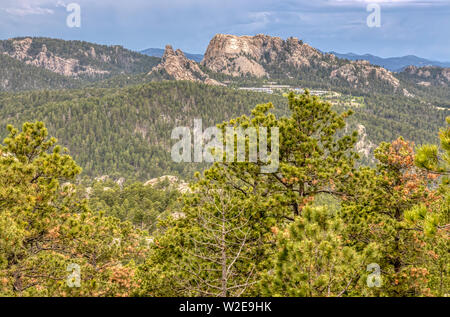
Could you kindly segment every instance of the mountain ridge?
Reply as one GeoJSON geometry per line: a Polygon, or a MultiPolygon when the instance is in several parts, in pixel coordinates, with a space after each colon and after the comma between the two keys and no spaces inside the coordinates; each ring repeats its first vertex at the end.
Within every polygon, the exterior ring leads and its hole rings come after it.
{"type": "Polygon", "coordinates": [[[152,57],[128,50],[119,45],[109,46],[82,41],[70,41],[41,37],[20,37],[0,41],[0,54],[7,55],[26,64],[32,65],[44,68],[58,74],[75,78],[85,78],[90,79],[105,78],[123,73],[129,73],[131,74],[149,71],[159,62],[158,58],[152,57]]]}
{"type": "Polygon", "coordinates": [[[274,37],[262,34],[254,36],[240,36],[225,34],[216,34],[210,42],[201,65],[217,73],[221,73],[233,77],[240,77],[251,76],[259,78],[284,79],[288,78],[331,83],[335,85],[341,85],[364,90],[369,90],[376,86],[385,91],[394,92],[399,91],[401,85],[398,79],[389,71],[381,67],[373,65],[366,61],[350,61],[338,58],[332,54],[324,53],[295,37],[291,37],[285,40],[279,37],[274,37]]]}
{"type": "MultiPolygon", "coordinates": [[[[10,87],[13,80],[12,72],[4,71],[0,77],[0,91],[36,89],[49,89],[74,88],[94,85],[112,87],[117,84],[123,86],[151,81],[172,80],[190,80],[216,85],[224,83],[234,86],[248,85],[252,86],[276,82],[283,85],[332,89],[341,89],[366,93],[376,93],[399,94],[412,97],[417,83],[424,81],[423,89],[429,89],[427,80],[414,80],[412,74],[394,73],[380,66],[371,64],[370,61],[341,59],[330,53],[325,53],[294,37],[284,39],[261,34],[253,36],[240,36],[225,34],[216,34],[211,40],[202,60],[198,63],[180,50],[166,49],[161,58],[149,56],[128,50],[118,45],[109,46],[81,41],[66,41],[57,39],[34,37],[23,37],[0,41],[0,55],[13,59],[27,66],[39,67],[62,77],[52,76],[34,67],[32,79],[23,74],[23,83],[14,89],[10,87]],[[46,85],[38,85],[40,81],[46,85]],[[75,84],[72,79],[78,80],[75,84]]],[[[440,77],[429,82],[431,86],[445,87],[447,71],[438,69],[432,72],[440,77]],[[443,75],[438,75],[439,70],[443,75]]],[[[4,57],[1,63],[11,65],[4,57]]]]}
{"type": "Polygon", "coordinates": [[[398,72],[402,71],[405,67],[412,66],[420,67],[427,66],[436,66],[445,68],[450,67],[450,62],[435,61],[423,58],[413,55],[408,55],[397,57],[388,57],[384,58],[368,53],[364,54],[346,53],[338,53],[334,51],[328,52],[338,57],[347,59],[352,60],[368,60],[372,64],[380,66],[385,68],[391,71],[398,72]]]}
{"type": "MultiPolygon", "coordinates": [[[[368,60],[371,64],[380,66],[394,72],[398,72],[401,71],[408,66],[415,66],[419,67],[428,66],[436,66],[446,68],[450,67],[450,62],[434,60],[429,59],[414,55],[410,55],[386,57],[381,57],[370,53],[358,54],[352,52],[344,53],[339,53],[335,51],[329,51],[328,53],[335,55],[337,57],[352,60],[368,60]]],[[[161,48],[149,48],[138,52],[148,55],[161,58],[163,55],[165,50],[161,48]]],[[[184,52],[185,56],[190,59],[200,63],[204,57],[204,54],[199,54],[184,52]]]]}

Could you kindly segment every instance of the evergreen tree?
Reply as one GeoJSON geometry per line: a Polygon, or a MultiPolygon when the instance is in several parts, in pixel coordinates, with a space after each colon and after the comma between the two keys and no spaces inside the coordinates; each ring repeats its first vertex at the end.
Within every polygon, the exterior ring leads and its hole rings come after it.
{"type": "Polygon", "coordinates": [[[381,253],[379,265],[383,274],[383,286],[374,292],[379,295],[396,296],[419,296],[431,294],[427,282],[429,273],[426,266],[427,246],[423,230],[411,226],[407,219],[411,209],[419,205],[426,206],[428,212],[433,213],[432,207],[440,198],[439,193],[435,190],[433,185],[436,178],[436,174],[416,168],[414,164],[414,151],[411,144],[401,138],[391,143],[383,143],[374,151],[378,162],[376,169],[362,168],[353,184],[355,190],[343,203],[342,216],[347,225],[346,235],[348,243],[360,250],[364,249],[369,243],[376,243],[381,253]]]}
{"type": "Polygon", "coordinates": [[[374,245],[370,245],[362,252],[357,252],[353,247],[347,246],[342,235],[343,225],[342,221],[325,207],[306,207],[300,217],[288,227],[280,232],[274,231],[278,235],[277,248],[277,253],[273,262],[273,267],[264,277],[260,284],[262,296],[305,297],[337,297],[355,294],[361,294],[361,289],[359,281],[366,282],[366,266],[377,258],[377,253],[374,245]]]}
{"type": "Polygon", "coordinates": [[[83,201],[79,201],[73,182],[81,170],[68,154],[64,154],[54,138],[48,138],[46,128],[42,122],[24,124],[21,132],[11,126],[7,127],[10,132],[0,150],[0,294],[8,296],[73,296],[124,295],[135,286],[131,284],[133,265],[132,259],[137,261],[143,254],[142,236],[128,224],[90,211],[83,201]],[[114,241],[121,241],[119,245],[114,241]]]}

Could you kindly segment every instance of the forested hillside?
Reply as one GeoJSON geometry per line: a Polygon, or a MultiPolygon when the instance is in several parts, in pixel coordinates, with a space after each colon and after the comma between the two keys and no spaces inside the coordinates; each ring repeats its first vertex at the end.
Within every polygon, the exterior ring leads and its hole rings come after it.
{"type": "Polygon", "coordinates": [[[1,69],[3,67],[0,90],[24,90],[48,88],[74,88],[73,78],[81,79],[85,81],[99,80],[122,74],[133,74],[146,73],[159,63],[160,59],[128,50],[120,46],[108,46],[80,41],[67,41],[57,39],[24,37],[0,41],[1,69]],[[31,78],[29,78],[24,70],[31,72],[31,78]],[[12,62],[7,56],[13,58],[17,63],[12,62]],[[40,71],[27,65],[39,67],[40,71]],[[10,70],[14,66],[14,73],[10,70]]]}
{"type": "Polygon", "coordinates": [[[79,87],[81,83],[77,80],[64,76],[36,66],[25,64],[4,54],[0,54],[0,91],[16,91],[66,88],[79,87]]]}
{"type": "MultiPolygon", "coordinates": [[[[265,94],[246,92],[186,82],[167,82],[142,85],[118,90],[106,89],[96,89],[52,92],[28,93],[17,95],[4,94],[1,98],[2,124],[12,121],[19,124],[28,120],[41,120],[46,122],[51,132],[63,142],[89,175],[94,176],[112,172],[141,179],[172,173],[188,177],[192,167],[175,165],[173,168],[168,157],[171,144],[170,132],[175,126],[192,125],[193,118],[202,118],[206,127],[221,122],[232,116],[247,113],[255,104],[271,101],[281,109],[285,109],[283,98],[265,94]]],[[[354,109],[356,113],[352,121],[365,125],[370,140],[375,143],[385,140],[392,140],[401,135],[419,144],[436,140],[434,132],[444,121],[446,112],[413,99],[383,96],[367,96],[364,108],[354,109]]]]}
{"type": "MultiPolygon", "coordinates": [[[[234,116],[248,113],[258,103],[273,102],[279,114],[288,114],[285,98],[280,95],[272,95],[211,86],[197,83],[177,81],[151,83],[117,89],[95,88],[80,90],[71,90],[32,92],[17,94],[4,93],[0,95],[0,124],[5,127],[9,123],[19,125],[26,121],[40,120],[46,123],[51,134],[58,138],[83,168],[85,174],[93,177],[105,174],[122,176],[128,178],[144,180],[167,174],[179,175],[185,178],[191,178],[194,171],[204,167],[195,163],[183,164],[174,164],[170,158],[170,149],[174,142],[169,137],[173,128],[177,126],[193,127],[193,119],[202,118],[204,128],[217,124],[234,116]]],[[[364,125],[370,141],[375,144],[385,140],[394,140],[400,135],[419,144],[436,141],[435,131],[442,125],[448,113],[415,99],[405,97],[381,96],[366,96],[364,107],[354,108],[355,114],[350,120],[350,129],[356,130],[358,124],[364,125]]],[[[349,107],[337,107],[335,111],[344,111],[349,107]]],[[[2,137],[7,134],[4,128],[1,133],[2,137]]]]}
{"type": "MultiPolygon", "coordinates": [[[[450,211],[450,91],[448,87],[448,70],[435,67],[409,68],[398,75],[366,62],[351,62],[319,51],[295,38],[283,39],[263,35],[240,37],[220,34],[213,39],[201,64],[190,60],[180,51],[167,46],[163,59],[143,55],[117,46],[105,46],[86,42],[26,37],[0,41],[0,296],[210,296],[215,297],[262,296],[346,297],[359,296],[448,296],[450,281],[449,219],[450,211]],[[201,119],[203,131],[209,127],[255,129],[259,139],[266,133],[270,141],[256,145],[257,157],[240,163],[226,154],[214,163],[177,163],[171,156],[173,128],[188,127],[192,134],[195,119],[201,119]],[[262,152],[278,153],[275,170],[266,171],[262,152]]],[[[250,134],[242,142],[250,158],[250,134]]]]}
{"type": "MultiPolygon", "coordinates": [[[[70,90],[43,92],[33,92],[16,95],[4,94],[0,96],[0,123],[4,126],[8,121],[18,125],[25,121],[41,120],[46,123],[51,133],[59,139],[61,143],[69,148],[70,152],[79,162],[87,175],[94,176],[106,174],[115,174],[130,178],[135,178],[143,180],[167,174],[182,175],[189,178],[198,167],[195,163],[185,165],[172,162],[170,155],[171,140],[169,135],[175,126],[186,126],[193,127],[193,118],[201,118],[205,128],[220,123],[228,118],[249,112],[256,104],[271,101],[286,109],[285,99],[279,96],[239,91],[188,82],[160,82],[120,89],[100,89],[70,90]]],[[[7,132],[3,128],[2,137],[7,132]]]]}

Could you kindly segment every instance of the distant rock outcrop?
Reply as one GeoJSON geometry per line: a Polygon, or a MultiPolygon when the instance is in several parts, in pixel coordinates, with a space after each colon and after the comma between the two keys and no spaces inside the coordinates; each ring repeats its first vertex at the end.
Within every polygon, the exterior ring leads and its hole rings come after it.
{"type": "Polygon", "coordinates": [[[176,80],[182,80],[203,82],[204,83],[214,85],[224,85],[213,79],[209,78],[209,76],[202,71],[197,63],[185,57],[184,53],[178,49],[174,51],[171,45],[167,45],[163,56],[160,64],[154,67],[150,73],[163,71],[176,80]]]}
{"type": "Polygon", "coordinates": [[[370,76],[387,83],[396,89],[400,86],[400,81],[389,71],[381,67],[373,66],[369,62],[364,60],[360,60],[346,64],[332,71],[329,78],[339,78],[343,79],[352,84],[356,87],[358,84],[362,84],[364,86],[370,86],[370,76]]]}
{"type": "Polygon", "coordinates": [[[188,192],[189,190],[189,184],[183,181],[178,179],[178,177],[171,175],[165,175],[160,177],[151,179],[143,184],[145,185],[143,186],[154,186],[158,184],[160,184],[164,182],[168,182],[170,187],[174,188],[181,192],[182,193],[188,192]]]}
{"type": "Polygon", "coordinates": [[[261,34],[254,36],[237,36],[233,35],[217,34],[210,42],[201,64],[216,72],[221,72],[233,76],[251,75],[249,76],[262,77],[269,74],[263,65],[269,65],[278,63],[281,59],[285,58],[287,62],[297,66],[310,66],[311,60],[321,56],[320,52],[295,38],[290,38],[285,41],[278,37],[273,37],[261,34]]]}
{"type": "MultiPolygon", "coordinates": [[[[72,58],[63,58],[56,55],[48,50],[46,45],[42,44],[41,50],[36,54],[29,53],[33,40],[30,38],[26,38],[21,40],[14,40],[11,46],[15,49],[11,52],[5,52],[3,53],[17,59],[23,61],[28,64],[44,68],[56,73],[66,76],[76,77],[82,75],[87,75],[91,76],[107,74],[109,73],[108,71],[97,69],[93,67],[85,65],[85,66],[80,65],[79,60],[72,58]]],[[[91,47],[90,52],[95,59],[95,49],[91,47]]]]}
{"type": "Polygon", "coordinates": [[[120,46],[108,46],[79,41],[68,41],[57,39],[35,37],[37,38],[27,37],[23,38],[16,38],[5,40],[0,40],[0,54],[6,55],[26,64],[36,66],[67,77],[78,78],[83,78],[87,77],[95,79],[98,78],[102,79],[110,76],[122,74],[138,74],[150,71],[159,61],[159,59],[128,50],[120,46]]]}
{"type": "Polygon", "coordinates": [[[395,90],[400,86],[399,80],[389,71],[381,67],[372,65],[366,61],[354,61],[340,60],[332,54],[325,54],[296,38],[291,37],[286,40],[280,38],[261,34],[254,36],[240,36],[221,34],[217,34],[210,42],[201,64],[213,71],[236,77],[243,76],[266,77],[283,74],[288,78],[291,69],[307,74],[312,70],[321,75],[324,80],[331,79],[344,81],[354,87],[368,87],[375,80],[379,81],[395,90]]]}
{"type": "Polygon", "coordinates": [[[401,73],[402,75],[407,76],[408,79],[415,81],[417,85],[426,86],[436,85],[439,86],[450,86],[450,68],[444,68],[436,66],[423,66],[425,67],[407,66],[401,73]]]}

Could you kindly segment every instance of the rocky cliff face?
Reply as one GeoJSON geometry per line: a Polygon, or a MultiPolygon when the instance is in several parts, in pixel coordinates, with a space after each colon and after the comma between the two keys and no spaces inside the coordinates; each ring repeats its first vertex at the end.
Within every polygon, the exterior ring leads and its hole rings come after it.
{"type": "Polygon", "coordinates": [[[273,37],[261,34],[254,36],[239,36],[218,34],[211,40],[201,64],[216,72],[221,72],[233,76],[249,75],[259,77],[267,76],[268,73],[263,65],[273,65],[285,57],[287,62],[292,64],[298,67],[303,66],[310,66],[312,60],[321,56],[320,52],[295,38],[290,38],[285,41],[278,37],[273,37]]]}
{"type": "Polygon", "coordinates": [[[374,66],[370,64],[370,62],[363,60],[351,62],[331,71],[330,77],[331,79],[338,78],[345,80],[350,83],[355,87],[363,85],[364,86],[370,86],[371,77],[387,83],[395,89],[397,89],[400,85],[400,81],[389,71],[381,67],[374,66]]]}
{"type": "Polygon", "coordinates": [[[416,84],[424,86],[436,85],[441,86],[450,86],[450,68],[444,68],[436,66],[423,66],[425,67],[407,66],[402,72],[402,74],[408,76],[410,79],[415,80],[416,84]]]}
{"type": "Polygon", "coordinates": [[[74,77],[105,78],[109,76],[121,74],[125,73],[130,74],[136,74],[150,71],[160,60],[160,59],[144,55],[130,51],[119,46],[108,46],[79,41],[66,41],[57,39],[45,38],[28,38],[18,38],[0,41],[0,53],[13,58],[26,64],[36,66],[67,77],[74,77]]]}
{"type": "Polygon", "coordinates": [[[367,159],[371,159],[371,154],[372,150],[377,146],[372,142],[371,142],[366,132],[366,128],[363,124],[358,124],[357,127],[359,138],[358,142],[355,145],[355,150],[362,155],[367,159]]]}
{"type": "MultiPolygon", "coordinates": [[[[107,74],[110,72],[85,65],[80,65],[79,60],[72,58],[62,58],[47,50],[47,45],[43,44],[40,51],[36,54],[31,54],[30,50],[33,40],[30,38],[26,38],[22,40],[14,40],[11,46],[15,49],[11,52],[5,52],[3,53],[31,65],[37,66],[65,76],[77,77],[81,75],[86,75],[93,76],[107,74]]],[[[90,51],[95,57],[95,50],[92,46],[90,51]]]]}
{"type": "Polygon", "coordinates": [[[338,59],[332,54],[324,54],[300,40],[293,37],[284,40],[280,38],[260,34],[255,36],[240,36],[217,34],[210,42],[201,64],[215,72],[222,73],[235,77],[242,76],[273,77],[279,74],[289,77],[308,75],[313,72],[321,75],[322,79],[343,81],[354,87],[369,87],[374,80],[382,82],[396,90],[400,85],[399,81],[389,70],[373,65],[366,61],[350,61],[338,59]]]}
{"type": "Polygon", "coordinates": [[[176,80],[183,80],[205,82],[203,83],[214,85],[224,85],[213,79],[209,78],[209,76],[202,71],[197,63],[191,60],[187,59],[182,51],[178,49],[175,52],[172,47],[173,46],[167,45],[164,54],[162,58],[161,63],[152,69],[151,73],[156,72],[166,72],[168,75],[176,80]]]}

